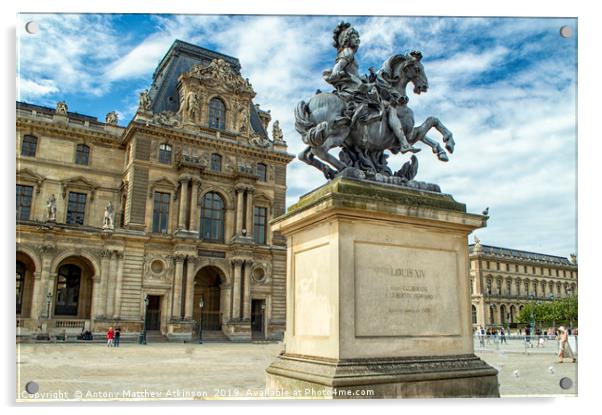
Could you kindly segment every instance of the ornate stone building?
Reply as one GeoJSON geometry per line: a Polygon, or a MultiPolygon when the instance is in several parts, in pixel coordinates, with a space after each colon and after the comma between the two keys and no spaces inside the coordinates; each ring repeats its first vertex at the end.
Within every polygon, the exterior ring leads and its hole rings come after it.
{"type": "Polygon", "coordinates": [[[252,337],[281,338],[285,327],[285,275],[286,251],[284,238],[270,230],[269,220],[285,213],[286,165],[292,160],[276,121],[270,140],[267,130],[272,117],[252,102],[255,93],[249,81],[241,77],[239,60],[177,40],[157,67],[150,90],[141,93],[138,111],[125,128],[118,126],[117,113],[110,112],[103,123],[92,117],[71,112],[63,101],[55,109],[17,102],[17,263],[17,325],[22,336],[42,331],[79,333],[83,327],[100,334],[111,325],[120,325],[125,334],[139,333],[146,319],[147,329],[174,339],[189,339],[197,335],[199,320],[207,334],[234,340],[248,340],[252,337]]]}
{"type": "Polygon", "coordinates": [[[578,284],[578,270],[576,257],[572,255],[570,260],[562,257],[483,245],[475,237],[475,244],[469,245],[470,272],[470,281],[472,304],[472,319],[473,327],[488,327],[493,326],[516,327],[516,320],[521,309],[526,303],[549,301],[577,294],[578,284]]]}

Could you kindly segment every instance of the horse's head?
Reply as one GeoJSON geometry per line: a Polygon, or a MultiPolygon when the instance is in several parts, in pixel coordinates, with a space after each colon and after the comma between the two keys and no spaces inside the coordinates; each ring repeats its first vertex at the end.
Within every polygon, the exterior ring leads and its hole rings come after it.
{"type": "Polygon", "coordinates": [[[411,82],[414,86],[413,93],[419,94],[428,90],[428,80],[421,62],[422,56],[421,52],[417,51],[412,51],[410,54],[406,55],[401,67],[401,76],[406,78],[407,82],[411,82]]]}

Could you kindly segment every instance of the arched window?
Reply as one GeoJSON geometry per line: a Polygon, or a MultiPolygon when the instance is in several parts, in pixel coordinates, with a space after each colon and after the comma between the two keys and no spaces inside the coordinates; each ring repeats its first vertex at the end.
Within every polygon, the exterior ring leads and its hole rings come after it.
{"type": "Polygon", "coordinates": [[[164,143],[160,145],[159,150],[159,162],[165,164],[171,164],[172,148],[169,144],[164,143]]]}
{"type": "Polygon", "coordinates": [[[266,165],[262,163],[258,163],[256,169],[257,176],[259,180],[259,181],[266,182],[267,180],[267,167],[266,165]]]}
{"type": "Polygon", "coordinates": [[[223,200],[219,194],[214,192],[208,192],[203,198],[201,218],[201,238],[206,241],[215,242],[224,242],[224,216],[225,210],[223,200]]]}
{"type": "Polygon", "coordinates": [[[88,165],[89,163],[89,156],[90,150],[89,146],[88,146],[84,144],[79,144],[76,146],[76,150],[75,163],[81,165],[88,165]]]}
{"type": "Polygon", "coordinates": [[[22,142],[21,155],[24,156],[35,157],[37,148],[37,137],[36,137],[32,135],[25,135],[22,142]]]}
{"type": "Polygon", "coordinates": [[[225,107],[222,101],[218,98],[212,98],[209,103],[209,127],[221,130],[225,130],[225,107]]]}
{"type": "Polygon", "coordinates": [[[475,306],[473,305],[471,306],[472,310],[472,324],[477,324],[477,310],[475,306]]]}
{"type": "Polygon", "coordinates": [[[55,305],[55,315],[62,315],[77,316],[78,312],[79,295],[81,279],[81,268],[75,265],[64,265],[59,268],[57,283],[55,305]]]}
{"type": "Polygon", "coordinates": [[[26,267],[21,261],[16,261],[16,313],[19,314],[21,313],[22,304],[24,288],[26,267]]]}
{"type": "Polygon", "coordinates": [[[221,172],[222,166],[222,159],[221,155],[214,153],[211,156],[211,169],[212,171],[221,172]]]}

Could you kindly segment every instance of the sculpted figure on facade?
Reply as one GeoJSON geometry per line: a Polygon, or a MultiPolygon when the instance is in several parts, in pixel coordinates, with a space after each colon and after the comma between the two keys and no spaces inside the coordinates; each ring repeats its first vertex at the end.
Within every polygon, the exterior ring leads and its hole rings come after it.
{"type": "Polygon", "coordinates": [[[118,123],[118,116],[116,112],[114,111],[112,111],[108,113],[105,118],[105,123],[112,125],[117,125],[118,123]]]}
{"type": "Polygon", "coordinates": [[[57,206],[56,205],[56,199],[54,194],[52,194],[49,198],[47,202],[47,213],[48,221],[56,221],[57,206]]]}
{"type": "Polygon", "coordinates": [[[248,127],[249,119],[248,110],[247,106],[243,103],[239,109],[238,118],[238,130],[242,135],[242,133],[246,133],[248,131],[248,127]]]}
{"type": "Polygon", "coordinates": [[[145,90],[139,93],[139,106],[138,111],[147,112],[151,110],[151,99],[149,95],[148,90],[145,90]]]}
{"type": "Polygon", "coordinates": [[[108,202],[107,207],[106,205],[104,214],[103,223],[103,228],[106,229],[114,229],[114,209],[111,202],[108,202]]]}
{"type": "Polygon", "coordinates": [[[198,120],[200,108],[199,100],[197,94],[194,92],[189,92],[186,97],[186,113],[189,120],[193,122],[197,122],[198,120]]]}
{"type": "Polygon", "coordinates": [[[356,55],[360,44],[359,33],[348,23],[340,22],[333,32],[334,45],[337,50],[336,62],[333,68],[323,72],[324,79],[336,89],[331,93],[325,93],[319,90],[308,102],[300,101],[295,110],[295,127],[308,147],[299,154],[299,159],[321,170],[328,180],[341,175],[436,191],[441,191],[437,186],[412,180],[418,168],[417,157],[413,157],[398,172],[393,173],[388,166],[386,150],[394,154],[421,151],[414,144],[420,141],[430,146],[440,161],[448,161],[447,154],[437,141],[425,136],[432,127],[440,132],[447,151],[452,154],[455,144],[450,131],[435,117],[430,117],[421,125],[415,127],[413,113],[408,106],[409,99],[406,94],[406,86],[412,82],[414,94],[426,93],[428,89],[428,80],[421,62],[422,54],[416,51],[406,54],[396,54],[385,60],[380,70],[363,76],[359,75],[356,55]],[[335,147],[340,147],[340,153],[338,158],[328,152],[335,147]]]}
{"type": "Polygon", "coordinates": [[[68,107],[65,101],[60,101],[58,102],[57,102],[55,111],[57,114],[66,115],[67,115],[68,109],[68,107]]]}
{"type": "Polygon", "coordinates": [[[283,138],[283,133],[279,125],[279,121],[277,120],[273,123],[272,132],[272,138],[275,143],[281,143],[284,141],[283,138]]]}

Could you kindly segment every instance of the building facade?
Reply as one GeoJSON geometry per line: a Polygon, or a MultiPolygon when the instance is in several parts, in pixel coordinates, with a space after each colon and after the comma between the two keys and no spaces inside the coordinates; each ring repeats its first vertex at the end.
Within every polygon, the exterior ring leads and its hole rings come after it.
{"type": "Polygon", "coordinates": [[[578,270],[576,257],[572,255],[570,260],[566,258],[505,248],[483,245],[475,237],[475,244],[469,245],[470,273],[469,271],[472,305],[472,327],[497,327],[501,326],[513,328],[517,326],[517,318],[524,305],[530,302],[542,302],[577,295],[578,283],[578,270]]]}
{"type": "Polygon", "coordinates": [[[138,111],[126,127],[120,127],[114,111],[103,121],[69,111],[64,101],[51,108],[17,102],[17,170],[16,174],[17,214],[17,325],[19,334],[78,332],[85,328],[98,334],[118,324],[126,335],[140,332],[144,327],[178,341],[198,336],[199,322],[204,331],[235,340],[248,340],[255,336],[280,339],[285,328],[285,288],[286,240],[270,229],[269,220],[285,212],[286,166],[292,159],[276,120],[269,138],[270,114],[253,103],[255,93],[249,81],[241,77],[239,60],[177,40],[157,67],[150,90],[141,93],[138,111]]]}

